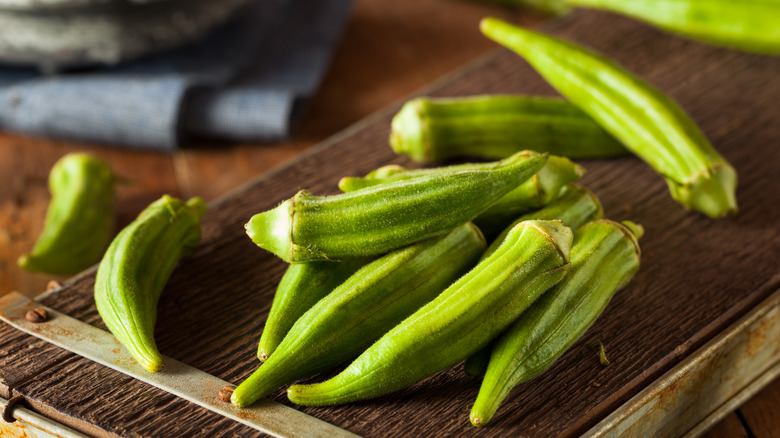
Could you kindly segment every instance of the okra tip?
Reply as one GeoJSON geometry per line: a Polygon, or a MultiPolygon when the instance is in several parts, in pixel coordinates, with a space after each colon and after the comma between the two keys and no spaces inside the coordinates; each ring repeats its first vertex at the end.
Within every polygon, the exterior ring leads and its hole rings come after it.
{"type": "Polygon", "coordinates": [[[737,173],[728,163],[720,162],[698,171],[686,184],[678,184],[672,181],[669,182],[670,191],[675,199],[686,207],[703,213],[712,218],[719,218],[730,214],[737,214],[736,190],[737,182],[737,173]]]}
{"type": "Polygon", "coordinates": [[[273,209],[260,213],[256,214],[250,218],[249,222],[245,225],[246,233],[256,245],[275,254],[287,262],[291,262],[292,250],[292,242],[291,238],[292,228],[292,204],[289,198],[273,209]]]}
{"type": "Polygon", "coordinates": [[[394,117],[391,124],[390,145],[396,154],[406,154],[416,161],[429,161],[433,159],[430,148],[430,144],[427,137],[427,129],[421,111],[422,99],[415,99],[408,101],[394,117]]]}

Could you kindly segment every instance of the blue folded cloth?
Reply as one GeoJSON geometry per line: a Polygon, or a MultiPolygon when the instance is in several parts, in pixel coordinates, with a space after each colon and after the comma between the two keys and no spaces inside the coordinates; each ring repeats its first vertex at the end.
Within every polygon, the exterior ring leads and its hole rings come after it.
{"type": "Polygon", "coordinates": [[[253,0],[235,19],[202,41],[189,46],[118,66],[46,76],[33,69],[0,66],[0,129],[53,137],[148,149],[172,150],[194,138],[216,138],[237,141],[272,141],[284,139],[289,134],[296,107],[314,94],[326,69],[349,12],[351,0],[253,0]]]}

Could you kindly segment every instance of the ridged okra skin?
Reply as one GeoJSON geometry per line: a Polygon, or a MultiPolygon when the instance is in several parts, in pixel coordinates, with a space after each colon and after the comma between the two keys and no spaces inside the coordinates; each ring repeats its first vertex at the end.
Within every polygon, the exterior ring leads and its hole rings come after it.
{"type": "Polygon", "coordinates": [[[540,295],[563,278],[567,270],[572,234],[570,230],[559,222],[543,221],[529,221],[517,225],[510,234],[502,247],[454,283],[438,296],[395,327],[372,345],[343,371],[328,381],[311,385],[293,385],[288,390],[288,398],[295,403],[305,405],[335,405],[375,397],[400,389],[457,363],[483,346],[502,331],[540,295]]]}
{"type": "Polygon", "coordinates": [[[515,386],[542,373],[576,341],[598,317],[616,291],[627,283],[639,268],[640,252],[637,240],[642,235],[642,227],[629,222],[621,224],[607,220],[598,220],[585,225],[575,232],[574,242],[571,251],[571,267],[565,278],[533,304],[496,342],[492,350],[487,371],[470,416],[473,426],[484,426],[489,422],[501,403],[515,386]]]}
{"type": "Polygon", "coordinates": [[[435,297],[458,277],[474,266],[485,248],[485,242],[478,229],[469,222],[458,227],[443,237],[429,240],[394,251],[364,266],[327,296],[318,302],[298,320],[275,351],[258,370],[236,388],[231,400],[237,406],[245,406],[285,384],[329,369],[356,357],[368,346],[397,324],[435,297]]]}
{"type": "MultiPolygon", "coordinates": [[[[524,221],[531,220],[559,220],[574,231],[586,223],[603,218],[603,209],[599,200],[589,189],[581,185],[573,184],[564,189],[564,193],[561,197],[542,209],[525,214],[516,220],[504,230],[492,241],[482,257],[486,258],[498,249],[514,226],[524,221]]],[[[468,375],[474,377],[483,376],[486,370],[493,344],[491,343],[467,358],[464,363],[464,372],[468,375]]]]}
{"type": "Polygon", "coordinates": [[[47,211],[44,228],[31,253],[20,257],[18,264],[23,269],[57,275],[73,275],[98,262],[110,243],[115,224],[115,204],[114,186],[115,178],[109,166],[98,158],[82,153],[72,153],[64,156],[54,165],[49,176],[49,188],[52,198],[47,211]]]}
{"type": "Polygon", "coordinates": [[[291,264],[286,271],[277,288],[269,314],[258,345],[258,358],[264,362],[277,347],[290,329],[298,319],[321,299],[327,295],[363,266],[369,262],[370,258],[346,259],[342,262],[318,262],[291,264]]]}
{"type": "Polygon", "coordinates": [[[611,61],[574,44],[546,35],[514,26],[496,19],[488,18],[481,21],[481,29],[485,35],[521,55],[557,90],[589,115],[629,149],[649,164],[666,179],[673,198],[686,207],[716,218],[737,211],[736,193],[737,175],[733,167],[717,153],[697,126],[674,101],[639,78],[611,61]]]}
{"type": "MultiPolygon", "coordinates": [[[[488,240],[491,240],[520,214],[543,207],[559,197],[563,188],[568,184],[578,180],[585,174],[585,168],[564,157],[549,156],[547,163],[537,173],[501,198],[476,217],[474,221],[488,240]]],[[[368,187],[429,175],[465,170],[481,164],[466,163],[457,165],[434,168],[413,169],[409,170],[397,165],[390,165],[379,168],[362,178],[346,177],[340,180],[339,187],[344,193],[368,187]]]]}
{"type": "Polygon", "coordinates": [[[202,198],[193,198],[186,202],[165,195],[160,199],[150,204],[135,220],[121,231],[111,243],[98,268],[94,289],[94,297],[98,312],[109,329],[143,367],[153,373],[162,369],[163,362],[155,343],[153,335],[159,297],[174,267],[180,258],[197,246],[200,239],[200,221],[207,208],[202,198]]]}
{"type": "Polygon", "coordinates": [[[247,233],[255,244],[292,263],[378,255],[447,232],[457,226],[473,219],[497,200],[535,174],[547,162],[547,155],[524,151],[499,162],[481,164],[457,172],[428,175],[367,188],[335,196],[317,197],[302,191],[273,209],[253,216],[246,226],[247,233]]]}
{"type": "Polygon", "coordinates": [[[528,220],[559,220],[574,231],[586,223],[603,217],[603,209],[599,200],[589,189],[581,185],[573,184],[565,188],[561,197],[553,201],[548,205],[536,211],[530,212],[521,216],[505,228],[490,244],[483,257],[484,258],[490,255],[498,248],[515,225],[528,220]]]}
{"type": "Polygon", "coordinates": [[[390,145],[397,154],[406,154],[416,161],[433,161],[456,157],[480,157],[490,159],[503,159],[526,148],[574,158],[607,157],[626,155],[628,151],[589,116],[577,107],[566,101],[552,98],[505,95],[486,95],[463,98],[436,99],[430,98],[417,98],[406,103],[392,121],[390,145]]]}
{"type": "Polygon", "coordinates": [[[626,15],[649,23],[665,30],[715,45],[733,48],[751,52],[776,55],[780,54],[780,2],[771,0],[643,0],[567,0],[566,3],[573,6],[606,10],[626,15]]]}

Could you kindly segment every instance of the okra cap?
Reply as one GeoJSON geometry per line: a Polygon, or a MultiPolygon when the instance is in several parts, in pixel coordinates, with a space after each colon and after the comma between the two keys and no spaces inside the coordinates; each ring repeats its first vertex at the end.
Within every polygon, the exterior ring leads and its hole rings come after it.
{"type": "Polygon", "coordinates": [[[433,159],[430,149],[430,144],[422,107],[423,99],[415,99],[407,102],[393,119],[391,125],[390,145],[396,154],[406,154],[416,161],[428,161],[433,159]]]}
{"type": "Polygon", "coordinates": [[[737,173],[728,163],[716,163],[697,172],[686,184],[678,184],[667,178],[668,184],[673,198],[688,208],[701,212],[712,218],[720,218],[730,213],[737,214],[737,203],[735,194],[737,183],[737,173]]]}

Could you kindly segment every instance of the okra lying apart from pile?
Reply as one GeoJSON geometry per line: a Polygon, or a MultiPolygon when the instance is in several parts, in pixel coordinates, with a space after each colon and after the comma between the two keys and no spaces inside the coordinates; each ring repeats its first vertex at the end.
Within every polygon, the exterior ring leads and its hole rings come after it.
{"type": "Polygon", "coordinates": [[[108,328],[144,368],[151,372],[160,371],[163,367],[163,361],[156,346],[153,335],[159,297],[174,267],[180,258],[197,246],[200,239],[200,221],[206,210],[205,202],[199,198],[193,198],[186,202],[165,195],[160,199],[152,203],[130,224],[121,231],[111,243],[99,265],[94,287],[94,297],[98,312],[108,328]]]}
{"type": "MultiPolygon", "coordinates": [[[[643,232],[641,227],[630,222],[618,223],[607,220],[598,220],[585,225],[575,232],[573,245],[571,249],[571,266],[565,278],[542,296],[495,342],[490,352],[488,366],[476,401],[470,415],[471,424],[482,427],[488,423],[504,399],[515,386],[538,375],[548,368],[590,327],[606,306],[613,294],[630,280],[639,267],[640,255],[638,240],[643,232]]],[[[480,357],[476,362],[485,363],[480,357]]]]}
{"type": "Polygon", "coordinates": [[[30,254],[20,257],[18,263],[21,268],[32,271],[58,275],[70,275],[75,274],[98,262],[111,241],[115,221],[114,202],[114,175],[110,168],[101,160],[85,153],[70,153],[56,162],[49,175],[49,187],[52,197],[47,212],[43,231],[30,254]]]}
{"type": "Polygon", "coordinates": [[[573,232],[559,222],[547,221],[528,221],[516,225],[498,250],[456,281],[440,294],[389,331],[366,350],[340,374],[325,382],[311,385],[293,385],[288,390],[288,397],[292,402],[305,405],[333,405],[375,397],[400,389],[457,363],[482,347],[508,326],[542,293],[563,278],[569,268],[569,253],[573,232]]]}
{"type": "Polygon", "coordinates": [[[717,153],[697,126],[674,101],[639,78],[607,59],[569,42],[533,31],[517,27],[497,19],[482,19],[481,28],[485,35],[521,55],[554,87],[665,178],[673,198],[685,206],[715,218],[737,212],[736,193],[737,176],[733,167],[717,153]]]}
{"type": "Polygon", "coordinates": [[[409,155],[415,161],[433,161],[456,157],[479,157],[489,159],[503,159],[525,148],[573,158],[606,157],[625,155],[628,151],[589,116],[573,104],[560,99],[512,95],[486,95],[463,98],[419,98],[408,101],[393,119],[390,145],[396,153],[409,155]]]}
{"type": "Polygon", "coordinates": [[[322,197],[313,196],[303,191],[271,210],[254,215],[246,225],[247,233],[255,244],[274,253],[285,261],[294,263],[378,255],[400,247],[445,233],[477,216],[506,194],[540,170],[547,161],[547,155],[524,151],[498,162],[475,165],[461,171],[427,175],[376,186],[334,196],[322,197]]]}
{"type": "Polygon", "coordinates": [[[434,298],[450,284],[476,264],[486,246],[481,233],[470,222],[456,228],[445,236],[427,240],[392,252],[364,266],[300,317],[275,350],[249,378],[238,386],[232,396],[231,401],[238,406],[245,406],[285,384],[332,368],[355,358],[366,348],[397,324],[434,298]]]}
{"type": "MultiPolygon", "coordinates": [[[[478,226],[488,240],[491,240],[520,214],[543,207],[559,197],[563,187],[581,178],[586,171],[583,167],[566,158],[554,156],[550,156],[546,164],[533,176],[496,201],[474,219],[474,223],[478,226]]],[[[406,180],[426,175],[442,174],[470,169],[481,164],[465,164],[434,168],[428,168],[408,170],[396,165],[385,166],[370,173],[363,178],[349,177],[342,178],[339,183],[339,187],[344,193],[377,185],[406,180]]]]}
{"type": "Polygon", "coordinates": [[[780,55],[780,2],[772,0],[645,0],[564,0],[567,5],[605,10],[626,15],[649,23],[665,30],[715,45],[751,52],[780,55]]]}
{"type": "Polygon", "coordinates": [[[780,20],[780,2],[772,0],[613,0],[488,0],[501,4],[527,7],[548,14],[565,14],[575,7],[604,10],[628,16],[648,23],[670,32],[714,45],[757,53],[776,55],[780,54],[780,30],[777,25],[780,20]]]}

